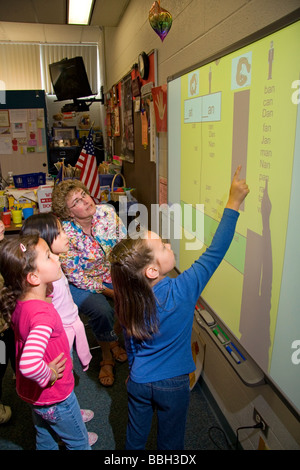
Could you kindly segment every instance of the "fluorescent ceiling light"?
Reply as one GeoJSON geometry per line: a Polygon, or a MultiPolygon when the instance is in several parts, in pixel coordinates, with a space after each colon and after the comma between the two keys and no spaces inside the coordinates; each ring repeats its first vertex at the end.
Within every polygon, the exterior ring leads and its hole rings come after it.
{"type": "Polygon", "coordinates": [[[68,17],[68,24],[73,24],[88,25],[90,20],[90,16],[94,0],[69,0],[68,17]]]}

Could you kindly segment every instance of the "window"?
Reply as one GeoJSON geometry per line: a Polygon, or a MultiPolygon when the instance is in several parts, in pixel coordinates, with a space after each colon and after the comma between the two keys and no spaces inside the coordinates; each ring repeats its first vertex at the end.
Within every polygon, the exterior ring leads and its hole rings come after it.
{"type": "Polygon", "coordinates": [[[27,90],[44,89],[47,94],[54,94],[49,73],[49,64],[67,58],[71,58],[77,56],[82,56],[84,61],[87,74],[92,91],[97,94],[100,92],[99,73],[98,48],[96,44],[91,45],[73,44],[61,45],[14,43],[0,43],[0,90],[27,90]]]}

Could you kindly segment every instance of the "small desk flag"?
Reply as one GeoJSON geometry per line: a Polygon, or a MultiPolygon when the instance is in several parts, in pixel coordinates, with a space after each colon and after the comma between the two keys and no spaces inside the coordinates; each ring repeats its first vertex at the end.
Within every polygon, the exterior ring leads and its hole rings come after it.
{"type": "Polygon", "coordinates": [[[90,131],[88,137],[82,150],[75,166],[81,170],[80,179],[89,191],[93,199],[95,199],[98,203],[100,200],[100,185],[96,159],[91,130],[90,131]]]}

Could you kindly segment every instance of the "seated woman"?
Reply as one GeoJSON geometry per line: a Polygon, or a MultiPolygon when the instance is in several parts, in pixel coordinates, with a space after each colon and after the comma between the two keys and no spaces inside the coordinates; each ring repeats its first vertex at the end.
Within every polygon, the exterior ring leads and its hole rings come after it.
{"type": "Polygon", "coordinates": [[[70,289],[75,303],[78,307],[79,311],[88,317],[91,328],[102,349],[102,359],[99,377],[100,383],[105,386],[111,386],[114,381],[113,369],[115,360],[123,363],[128,359],[125,350],[119,346],[118,338],[114,329],[114,310],[107,298],[113,299],[114,294],[111,282],[110,267],[108,256],[115,244],[126,236],[126,229],[112,207],[108,205],[95,205],[87,189],[80,180],[65,180],[54,187],[52,195],[52,210],[58,216],[69,239],[69,251],[61,256],[61,264],[70,285],[70,289]]]}

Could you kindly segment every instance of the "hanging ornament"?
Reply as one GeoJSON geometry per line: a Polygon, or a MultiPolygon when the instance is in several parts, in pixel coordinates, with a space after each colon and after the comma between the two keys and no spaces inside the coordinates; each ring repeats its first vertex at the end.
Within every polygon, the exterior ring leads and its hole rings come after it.
{"type": "Polygon", "coordinates": [[[170,13],[166,10],[160,6],[160,0],[153,3],[149,12],[149,20],[150,24],[153,29],[158,35],[163,42],[168,33],[172,25],[172,17],[170,13]]]}

